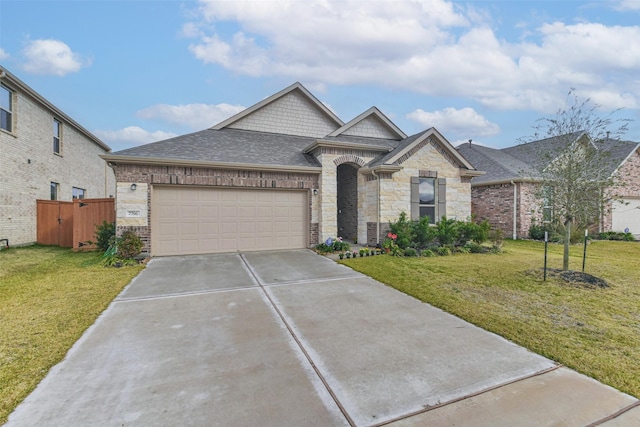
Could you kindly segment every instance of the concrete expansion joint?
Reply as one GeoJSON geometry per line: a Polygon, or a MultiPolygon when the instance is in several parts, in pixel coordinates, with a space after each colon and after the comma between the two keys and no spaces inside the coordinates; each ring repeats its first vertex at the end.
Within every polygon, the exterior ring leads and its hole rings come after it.
{"type": "Polygon", "coordinates": [[[351,274],[347,275],[323,279],[309,279],[303,280],[285,281],[277,283],[264,284],[260,281],[260,285],[266,288],[283,286],[300,285],[308,284],[325,283],[344,280],[347,279],[355,279],[353,280],[362,279],[367,279],[367,276],[360,274],[351,274]]]}
{"type": "Polygon", "coordinates": [[[245,266],[262,291],[276,313],[286,328],[300,350],[308,362],[343,415],[348,423],[352,427],[356,427],[356,423],[348,413],[329,384],[315,363],[290,324],[286,319],[284,315],[275,303],[271,296],[247,260],[244,254],[240,254],[240,257],[245,266]]]}
{"type": "Polygon", "coordinates": [[[175,293],[169,293],[161,295],[153,296],[131,297],[119,297],[114,300],[114,304],[115,303],[123,302],[121,303],[140,301],[156,300],[173,298],[180,297],[186,297],[229,292],[240,291],[251,289],[256,289],[259,285],[252,285],[254,286],[249,286],[229,288],[224,288],[212,290],[195,291],[175,293]]]}
{"type": "Polygon", "coordinates": [[[640,400],[639,400],[623,408],[611,415],[588,425],[585,427],[596,427],[601,425],[607,422],[615,419],[626,413],[631,410],[637,407],[640,407],[640,400]]]}
{"type": "Polygon", "coordinates": [[[429,405],[422,409],[370,426],[368,427],[379,427],[384,426],[422,414],[478,396],[528,379],[544,375],[563,367],[561,364],[557,364],[549,368],[503,383],[472,393],[460,397],[455,399],[434,405],[429,405]]]}

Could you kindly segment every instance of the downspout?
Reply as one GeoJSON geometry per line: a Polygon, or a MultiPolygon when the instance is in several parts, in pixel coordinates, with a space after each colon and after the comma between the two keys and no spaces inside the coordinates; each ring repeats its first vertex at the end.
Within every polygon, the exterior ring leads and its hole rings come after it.
{"type": "Polygon", "coordinates": [[[516,183],[512,180],[510,182],[513,187],[513,235],[512,233],[513,240],[517,240],[517,187],[516,183]]]}
{"type": "Polygon", "coordinates": [[[376,245],[380,245],[380,179],[379,177],[374,170],[371,170],[373,176],[376,178],[377,182],[377,203],[376,224],[376,245]]]}

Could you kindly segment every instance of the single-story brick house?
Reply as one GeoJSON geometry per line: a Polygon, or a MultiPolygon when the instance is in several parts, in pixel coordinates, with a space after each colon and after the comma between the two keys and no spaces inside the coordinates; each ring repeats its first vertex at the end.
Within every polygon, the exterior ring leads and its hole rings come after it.
{"type": "MultiPolygon", "coordinates": [[[[577,132],[565,137],[549,138],[501,149],[496,149],[470,143],[460,144],[456,149],[477,168],[487,173],[472,180],[472,211],[479,220],[487,219],[493,227],[502,229],[506,236],[527,238],[532,221],[540,219],[542,209],[541,202],[538,197],[540,181],[540,171],[564,152],[568,145],[589,141],[587,133],[577,132]],[[540,153],[552,154],[541,158],[540,153]]],[[[635,142],[606,139],[598,144],[598,148],[610,154],[607,160],[607,173],[618,176],[619,186],[610,189],[609,193],[615,195],[615,199],[606,205],[599,226],[600,231],[628,231],[640,236],[640,144],[635,142]]]]}
{"type": "Polygon", "coordinates": [[[310,247],[329,238],[343,237],[374,245],[386,234],[388,223],[404,211],[416,218],[427,214],[433,219],[445,216],[466,219],[471,215],[471,178],[480,174],[436,129],[432,128],[409,137],[374,106],[346,124],[298,82],[209,129],[109,154],[102,157],[115,168],[117,184],[117,233],[130,229],[135,230],[145,243],[144,251],[153,256],[310,247]]]}

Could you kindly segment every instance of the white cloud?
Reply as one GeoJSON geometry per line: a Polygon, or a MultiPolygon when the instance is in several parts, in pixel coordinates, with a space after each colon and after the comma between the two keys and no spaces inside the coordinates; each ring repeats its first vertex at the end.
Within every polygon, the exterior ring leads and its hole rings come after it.
{"type": "Polygon", "coordinates": [[[418,109],[408,114],[407,118],[415,121],[426,127],[434,127],[446,134],[451,134],[458,138],[474,139],[478,137],[494,136],[500,133],[499,126],[491,122],[471,108],[456,109],[449,107],[442,110],[433,112],[428,112],[418,109]]]}
{"type": "Polygon", "coordinates": [[[631,10],[640,10],[640,2],[637,1],[639,0],[613,0],[614,6],[613,4],[614,9],[622,11],[631,10]]]}
{"type": "Polygon", "coordinates": [[[199,130],[209,128],[222,121],[245,109],[246,108],[242,106],[223,103],[218,105],[204,104],[170,105],[164,104],[159,104],[148,107],[141,110],[136,113],[137,117],[145,119],[159,119],[171,123],[186,126],[194,130],[199,130]]]}
{"type": "Polygon", "coordinates": [[[114,148],[117,147],[136,146],[145,144],[151,142],[167,139],[177,136],[176,134],[168,132],[160,131],[151,132],[136,126],[131,126],[118,130],[97,130],[93,132],[98,137],[114,148]]]}
{"type": "Polygon", "coordinates": [[[90,65],[91,61],[82,58],[79,54],[72,51],[68,45],[61,41],[52,39],[41,39],[28,42],[22,52],[25,59],[22,67],[26,71],[33,74],[65,76],[66,74],[79,71],[83,67],[90,65]]]}
{"type": "MultiPolygon", "coordinates": [[[[640,26],[610,26],[587,22],[569,25],[561,22],[546,23],[535,29],[527,28],[522,42],[499,39],[488,23],[492,18],[480,8],[442,0],[371,1],[349,0],[292,0],[273,2],[200,0],[198,11],[200,18],[185,25],[183,34],[194,38],[189,49],[198,59],[249,76],[282,76],[311,84],[369,84],[439,96],[469,97],[493,109],[506,110],[533,110],[548,113],[562,105],[566,91],[571,87],[598,95],[605,107],[637,107],[640,103],[640,88],[637,83],[637,71],[640,67],[640,26]],[[216,24],[233,22],[236,32],[230,33],[220,29],[230,27],[216,24]]],[[[618,2],[627,9],[638,1],[618,2]]]]}
{"type": "Polygon", "coordinates": [[[4,49],[0,48],[0,60],[5,60],[9,58],[10,56],[4,49]]]}

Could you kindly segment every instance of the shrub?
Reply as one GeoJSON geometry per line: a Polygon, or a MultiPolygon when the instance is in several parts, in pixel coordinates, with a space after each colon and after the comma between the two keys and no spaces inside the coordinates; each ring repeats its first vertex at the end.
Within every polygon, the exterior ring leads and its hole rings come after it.
{"type": "Polygon", "coordinates": [[[110,223],[104,220],[103,223],[99,225],[96,225],[96,231],[95,235],[96,239],[96,245],[99,250],[103,252],[107,251],[110,245],[111,240],[115,235],[116,228],[115,227],[115,223],[110,223]]]}
{"type": "Polygon", "coordinates": [[[332,247],[328,245],[325,243],[321,243],[315,246],[315,250],[319,253],[323,254],[328,253],[332,251],[332,247]]]}
{"type": "Polygon", "coordinates": [[[335,252],[341,252],[350,250],[350,246],[348,243],[344,242],[343,241],[341,237],[337,237],[335,241],[333,241],[331,246],[331,250],[335,252]]]}
{"type": "Polygon", "coordinates": [[[418,247],[425,247],[434,242],[436,235],[436,228],[430,224],[430,219],[428,216],[420,217],[420,220],[413,223],[412,228],[413,228],[412,233],[415,238],[415,242],[418,247]]]}
{"type": "Polygon", "coordinates": [[[449,245],[453,245],[459,239],[459,235],[458,222],[454,219],[448,219],[443,216],[441,220],[437,223],[436,228],[436,235],[439,242],[441,246],[449,245]]]}
{"type": "Polygon", "coordinates": [[[397,235],[396,243],[400,248],[404,249],[408,247],[414,240],[413,229],[413,225],[411,221],[407,219],[407,214],[402,211],[397,221],[389,223],[390,230],[393,234],[397,235]]]}
{"type": "Polygon", "coordinates": [[[536,240],[543,241],[545,236],[545,232],[548,231],[546,226],[539,224],[532,223],[529,229],[529,237],[534,240],[536,240]]]}
{"type": "Polygon", "coordinates": [[[118,254],[122,257],[126,259],[134,259],[140,255],[143,243],[139,236],[132,230],[128,230],[123,233],[117,242],[118,254]]]}
{"type": "Polygon", "coordinates": [[[462,246],[458,248],[458,252],[460,253],[467,254],[471,253],[470,248],[466,246],[462,246]]]}
{"type": "Polygon", "coordinates": [[[489,239],[491,240],[493,247],[497,248],[501,248],[503,244],[504,238],[504,234],[502,230],[500,229],[494,229],[490,232],[489,239]]]}
{"type": "Polygon", "coordinates": [[[636,240],[633,234],[629,233],[609,231],[610,232],[598,233],[598,239],[603,240],[627,241],[634,241],[636,240]]]}
{"type": "Polygon", "coordinates": [[[471,253],[480,253],[484,252],[484,250],[483,246],[474,242],[470,242],[466,244],[468,245],[463,246],[471,253]]]}
{"type": "Polygon", "coordinates": [[[442,247],[438,247],[437,250],[438,255],[443,256],[448,256],[452,254],[452,252],[450,248],[446,246],[440,246],[442,247]]]}
{"type": "Polygon", "coordinates": [[[417,251],[413,248],[406,248],[404,251],[404,256],[407,257],[416,257],[417,255],[417,251]]]}
{"type": "Polygon", "coordinates": [[[424,257],[432,257],[436,256],[436,253],[429,249],[426,249],[421,251],[421,256],[424,257]]]}

